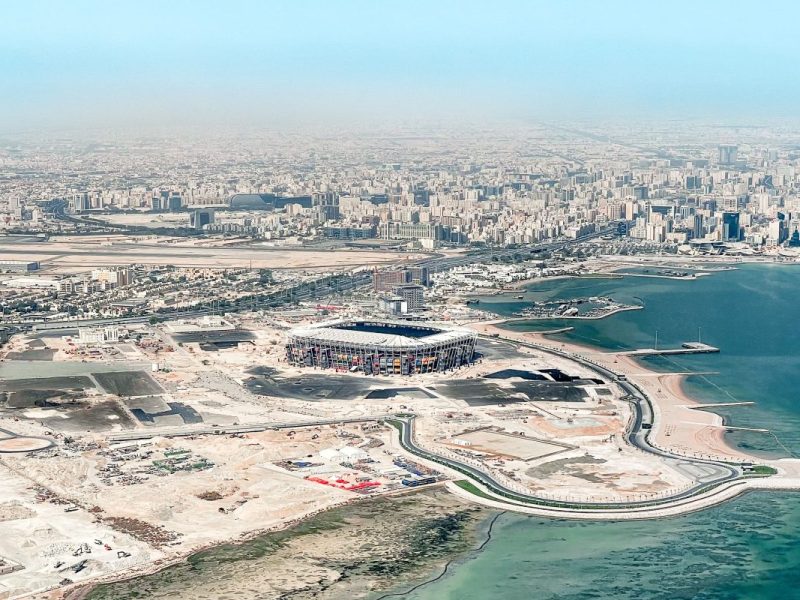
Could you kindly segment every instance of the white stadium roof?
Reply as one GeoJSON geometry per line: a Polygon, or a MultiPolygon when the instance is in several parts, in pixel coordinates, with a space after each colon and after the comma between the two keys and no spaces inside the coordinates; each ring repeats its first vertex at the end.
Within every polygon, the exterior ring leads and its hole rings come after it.
{"type": "Polygon", "coordinates": [[[407,328],[414,327],[413,323],[391,321],[351,320],[339,320],[310,326],[295,328],[290,332],[290,336],[298,338],[312,338],[318,342],[322,342],[370,346],[378,346],[390,348],[420,349],[436,345],[445,344],[476,337],[478,333],[467,329],[444,328],[421,323],[420,327],[438,330],[438,332],[421,338],[414,338],[398,334],[383,333],[342,329],[337,326],[350,325],[363,322],[407,328]]]}

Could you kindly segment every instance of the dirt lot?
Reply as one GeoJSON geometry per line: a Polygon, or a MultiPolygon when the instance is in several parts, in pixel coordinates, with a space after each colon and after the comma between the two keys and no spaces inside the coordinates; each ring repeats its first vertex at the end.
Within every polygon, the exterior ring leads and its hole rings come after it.
{"type": "Polygon", "coordinates": [[[464,440],[471,443],[470,448],[483,452],[525,460],[535,459],[565,450],[565,446],[551,443],[540,440],[487,430],[481,430],[458,435],[453,439],[464,440]]]}

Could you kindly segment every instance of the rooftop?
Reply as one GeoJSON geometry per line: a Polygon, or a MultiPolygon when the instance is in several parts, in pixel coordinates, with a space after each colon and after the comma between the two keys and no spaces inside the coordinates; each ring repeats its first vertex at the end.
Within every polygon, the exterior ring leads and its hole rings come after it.
{"type": "Polygon", "coordinates": [[[312,337],[319,341],[403,348],[423,348],[431,345],[452,342],[476,337],[475,332],[465,329],[449,328],[427,325],[422,326],[399,321],[361,321],[337,320],[294,329],[290,332],[292,337],[312,337]]]}

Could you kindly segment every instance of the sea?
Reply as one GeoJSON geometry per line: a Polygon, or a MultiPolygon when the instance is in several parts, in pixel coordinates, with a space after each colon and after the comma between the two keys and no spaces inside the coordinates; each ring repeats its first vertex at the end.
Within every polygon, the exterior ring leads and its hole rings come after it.
{"type": "MultiPolygon", "coordinates": [[[[674,599],[800,599],[800,493],[754,492],[707,510],[670,519],[605,523],[545,519],[505,513],[495,521],[489,541],[479,551],[449,566],[444,576],[402,597],[417,600],[674,599]]],[[[509,317],[534,301],[602,296],[624,303],[644,305],[642,310],[623,312],[598,320],[545,320],[517,322],[509,326],[519,330],[550,330],[574,326],[562,338],[603,349],[653,348],[657,338],[660,349],[699,339],[720,348],[721,353],[643,360],[650,369],[703,373],[685,380],[686,393],[704,402],[753,401],[753,406],[717,410],[730,425],[770,429],[770,433],[728,433],[731,443],[763,457],[800,456],[800,335],[796,329],[800,316],[800,265],[768,264],[737,264],[735,270],[719,271],[703,277],[676,279],[642,277],[558,279],[530,285],[521,301],[514,294],[481,298],[480,308],[509,317]]]]}

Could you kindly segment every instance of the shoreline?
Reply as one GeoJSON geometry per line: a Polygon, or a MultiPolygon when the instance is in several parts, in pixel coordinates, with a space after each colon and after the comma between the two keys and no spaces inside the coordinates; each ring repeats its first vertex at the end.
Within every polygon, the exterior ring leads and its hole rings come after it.
{"type": "Polygon", "coordinates": [[[246,573],[262,578],[260,591],[275,591],[275,597],[334,598],[350,592],[356,597],[373,598],[379,594],[390,595],[401,586],[421,587],[442,576],[441,569],[468,558],[480,545],[486,526],[499,513],[453,494],[442,484],[426,489],[405,490],[401,493],[359,498],[356,502],[337,505],[293,520],[280,529],[252,532],[241,538],[211,544],[179,558],[120,576],[85,582],[62,595],[47,596],[73,600],[92,598],[151,597],[148,592],[158,591],[157,598],[195,599],[198,586],[215,588],[204,592],[229,596],[253,591],[246,587],[252,583],[246,573]],[[424,540],[431,531],[436,531],[442,542],[429,553],[424,540]],[[415,522],[398,536],[395,528],[415,522]],[[372,524],[377,522],[386,525],[373,531],[372,524]],[[384,564],[393,566],[384,570],[384,564]]]}
{"type": "MultiPolygon", "coordinates": [[[[402,591],[387,591],[383,595],[370,600],[386,600],[387,598],[404,597],[426,586],[442,579],[447,576],[451,568],[458,568],[463,566],[469,561],[477,557],[491,541],[494,527],[499,519],[510,511],[503,509],[498,509],[491,517],[487,517],[485,531],[479,527],[477,533],[485,535],[485,539],[476,547],[468,550],[460,556],[456,555],[445,562],[440,573],[416,584],[409,588],[402,591]]],[[[401,587],[399,584],[390,589],[395,589],[401,587]]]]}
{"type": "Polygon", "coordinates": [[[588,358],[611,370],[625,375],[628,379],[641,387],[652,401],[655,421],[649,438],[655,447],[689,457],[712,458],[728,461],[763,461],[762,458],[743,452],[729,444],[725,437],[724,419],[717,414],[697,407],[703,403],[687,394],[682,384],[688,375],[658,372],[638,363],[634,357],[570,341],[552,340],[547,332],[523,332],[503,327],[510,320],[502,319],[472,323],[471,327],[482,333],[523,342],[533,342],[545,348],[574,353],[588,358]]]}
{"type": "MultiPolygon", "coordinates": [[[[178,554],[127,570],[102,575],[95,579],[85,580],[77,584],[73,588],[61,589],[62,595],[58,597],[64,600],[84,600],[95,588],[109,584],[120,584],[153,575],[187,561],[192,557],[228,545],[242,545],[264,536],[286,532],[321,514],[347,506],[368,501],[374,497],[354,497],[292,518],[271,527],[251,530],[239,535],[239,536],[201,544],[178,554]]],[[[50,590],[43,590],[37,593],[48,593],[50,590]]]]}

